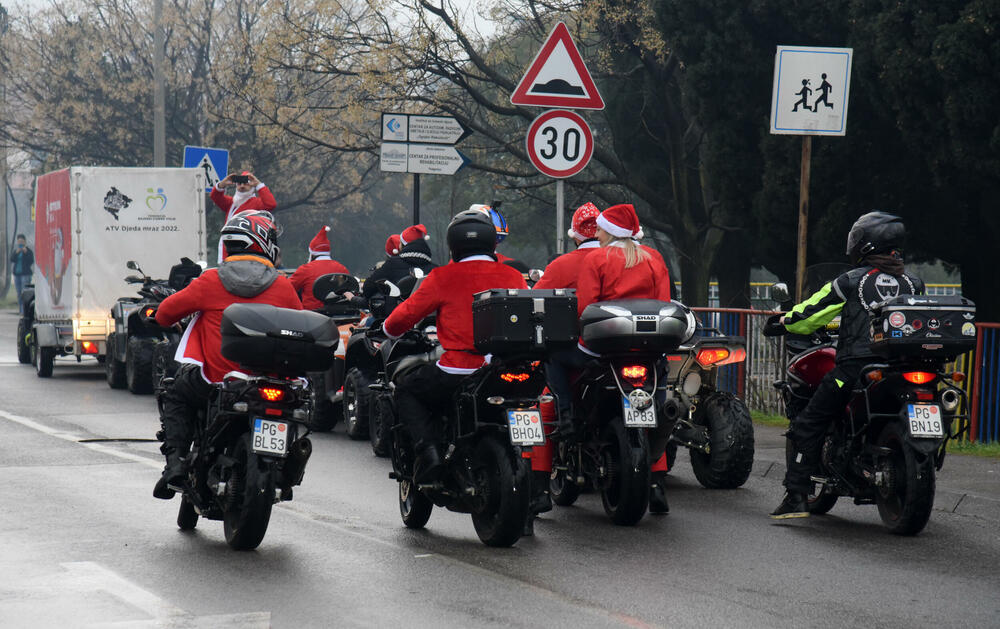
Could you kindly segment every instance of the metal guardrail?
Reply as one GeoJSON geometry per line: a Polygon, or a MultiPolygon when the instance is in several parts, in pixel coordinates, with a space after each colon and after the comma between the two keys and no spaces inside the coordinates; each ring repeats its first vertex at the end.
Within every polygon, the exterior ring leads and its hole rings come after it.
{"type": "MultiPolygon", "coordinates": [[[[721,367],[716,388],[742,397],[751,410],[778,415],[784,413],[780,393],[773,388],[773,383],[785,377],[786,362],[783,337],[763,337],[763,330],[766,318],[776,312],[761,310],[710,308],[692,308],[705,327],[718,329],[724,335],[742,336],[746,338],[747,357],[745,362],[721,367]]],[[[965,373],[967,378],[960,384],[967,395],[972,428],[966,438],[975,442],[1000,442],[1000,323],[977,323],[977,349],[959,357],[946,369],[965,373]]],[[[959,412],[967,410],[964,402],[959,412]]]]}

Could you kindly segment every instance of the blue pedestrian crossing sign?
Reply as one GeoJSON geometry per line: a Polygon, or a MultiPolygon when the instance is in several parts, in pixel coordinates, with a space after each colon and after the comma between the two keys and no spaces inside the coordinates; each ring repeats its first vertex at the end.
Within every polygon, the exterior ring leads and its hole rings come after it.
{"type": "Polygon", "coordinates": [[[224,149],[194,146],[185,146],[183,168],[200,168],[205,172],[207,185],[206,190],[207,192],[228,174],[229,151],[224,149]]]}

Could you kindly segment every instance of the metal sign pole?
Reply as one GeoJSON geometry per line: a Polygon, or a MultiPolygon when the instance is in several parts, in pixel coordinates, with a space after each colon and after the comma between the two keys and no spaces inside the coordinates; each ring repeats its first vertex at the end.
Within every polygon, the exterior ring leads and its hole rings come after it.
{"type": "Polygon", "coordinates": [[[420,173],[413,173],[413,224],[415,225],[420,223],[420,173]]]}
{"type": "Polygon", "coordinates": [[[796,275],[796,303],[802,302],[805,283],[805,276],[807,245],[809,198],[809,192],[811,157],[811,135],[804,135],[802,142],[800,181],[800,191],[798,237],[796,275]]]}
{"type": "Polygon", "coordinates": [[[564,179],[558,179],[556,183],[556,244],[557,254],[562,255],[565,251],[565,242],[566,232],[564,228],[564,179]]]}

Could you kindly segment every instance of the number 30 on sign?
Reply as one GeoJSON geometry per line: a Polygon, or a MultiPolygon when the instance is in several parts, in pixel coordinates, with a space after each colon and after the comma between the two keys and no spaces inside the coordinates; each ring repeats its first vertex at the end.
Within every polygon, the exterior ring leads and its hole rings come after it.
{"type": "Polygon", "coordinates": [[[573,112],[562,110],[549,110],[538,116],[532,123],[528,131],[526,142],[527,152],[534,166],[542,173],[554,178],[566,178],[578,173],[588,164],[592,156],[594,145],[591,130],[583,118],[573,112]]]}

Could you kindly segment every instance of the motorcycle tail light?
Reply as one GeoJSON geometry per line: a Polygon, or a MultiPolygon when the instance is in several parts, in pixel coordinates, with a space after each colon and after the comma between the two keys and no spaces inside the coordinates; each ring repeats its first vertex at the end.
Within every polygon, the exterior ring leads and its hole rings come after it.
{"type": "Polygon", "coordinates": [[[934,393],[930,391],[922,390],[918,390],[914,393],[916,393],[916,397],[918,401],[933,401],[934,397],[934,393]]]}
{"type": "Polygon", "coordinates": [[[880,370],[874,370],[867,372],[866,377],[869,381],[873,383],[878,382],[882,380],[884,376],[883,372],[880,370]]]}
{"type": "Polygon", "coordinates": [[[647,367],[643,365],[632,365],[622,367],[620,371],[622,378],[627,382],[634,387],[640,387],[645,383],[648,371],[647,367]]]}
{"type": "Polygon", "coordinates": [[[90,341],[82,341],[82,353],[87,354],[98,354],[98,344],[90,341]]]}
{"type": "Polygon", "coordinates": [[[285,397],[286,393],[284,389],[276,387],[258,387],[258,392],[261,398],[270,402],[275,402],[282,401],[285,397]]]}
{"type": "Polygon", "coordinates": [[[730,357],[730,351],[726,348],[704,348],[699,351],[696,360],[704,367],[709,367],[718,364],[725,364],[730,357]]]}
{"type": "Polygon", "coordinates": [[[527,372],[502,372],[499,376],[501,380],[509,383],[514,382],[524,382],[531,378],[531,374],[527,372]]]}
{"type": "Polygon", "coordinates": [[[915,384],[925,384],[933,381],[936,377],[935,373],[919,371],[914,371],[912,372],[905,372],[902,374],[904,379],[909,382],[915,384]]]}

